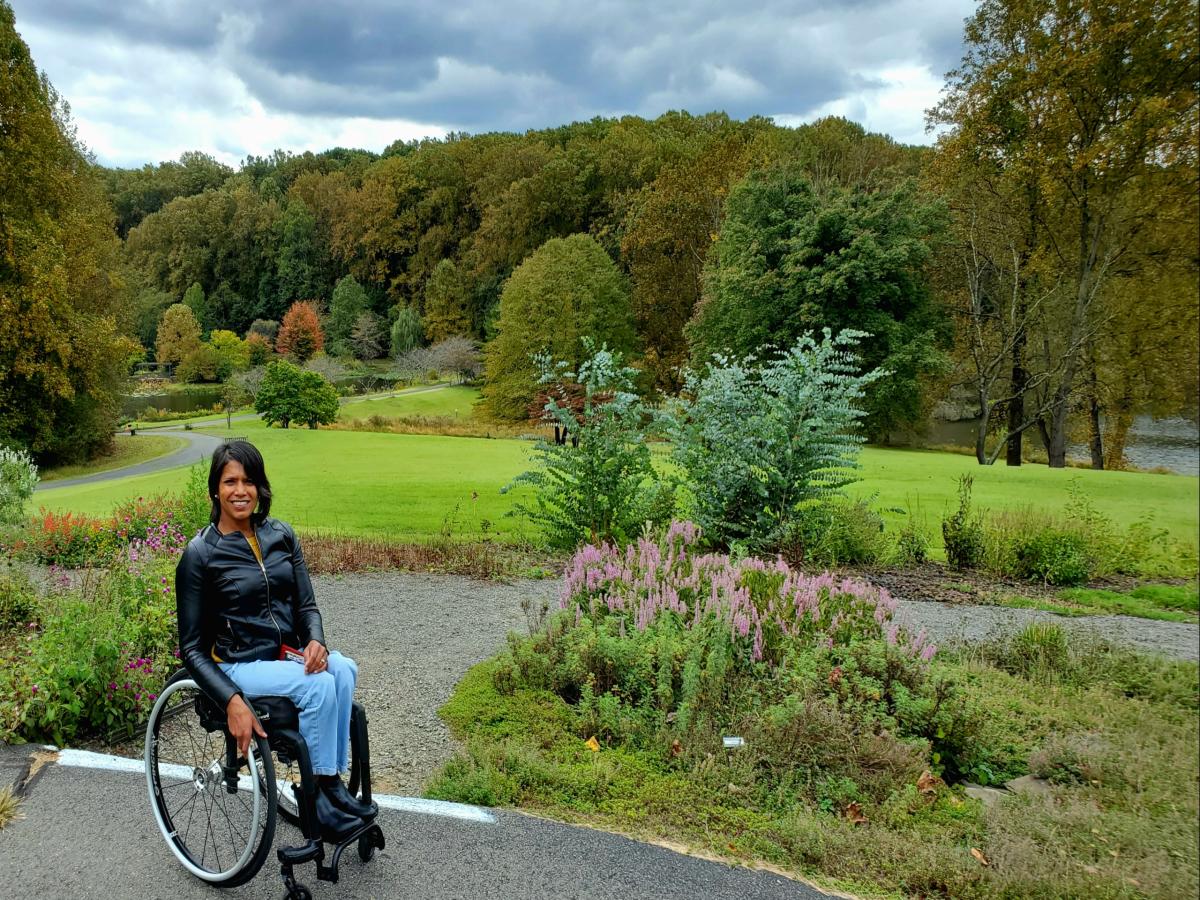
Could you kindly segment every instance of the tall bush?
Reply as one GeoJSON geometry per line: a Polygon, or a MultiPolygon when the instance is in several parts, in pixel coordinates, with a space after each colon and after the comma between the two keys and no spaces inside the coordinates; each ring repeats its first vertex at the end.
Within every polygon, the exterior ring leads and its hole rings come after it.
{"type": "Polygon", "coordinates": [[[535,491],[531,501],[518,501],[514,510],[542,528],[547,543],[559,549],[573,549],[584,541],[630,541],[648,519],[663,523],[671,515],[670,489],[657,483],[644,433],[647,413],[639,397],[631,391],[634,370],[622,365],[622,354],[584,341],[585,360],[574,373],[565,362],[552,367],[543,355],[541,382],[549,388],[543,414],[556,426],[558,440],[541,440],[533,453],[540,466],[516,477],[504,490],[520,485],[531,485],[535,491]],[[579,403],[572,403],[572,396],[580,394],[579,403]]]}
{"type": "Polygon", "coordinates": [[[25,504],[29,501],[39,480],[38,468],[24,449],[0,446],[0,525],[13,525],[23,521],[25,504]]]}
{"type": "Polygon", "coordinates": [[[683,400],[670,417],[675,459],[684,473],[691,495],[691,516],[714,541],[725,546],[742,541],[752,548],[768,548],[788,539],[805,506],[828,499],[853,481],[862,439],[855,426],[864,414],[861,405],[866,387],[884,375],[879,369],[861,375],[854,349],[863,334],[849,330],[834,337],[827,328],[819,340],[805,335],[784,353],[761,364],[718,357],[706,371],[689,376],[683,400]]]}

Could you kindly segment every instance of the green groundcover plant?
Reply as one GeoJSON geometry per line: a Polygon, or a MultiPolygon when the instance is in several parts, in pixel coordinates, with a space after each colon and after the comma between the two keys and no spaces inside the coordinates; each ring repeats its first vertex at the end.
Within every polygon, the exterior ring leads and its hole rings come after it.
{"type": "Polygon", "coordinates": [[[94,569],[80,579],[52,564],[48,587],[40,592],[14,568],[0,574],[0,661],[0,740],[51,741],[61,746],[82,738],[103,738],[139,727],[166,679],[179,666],[173,574],[177,560],[189,536],[172,517],[135,522],[132,516],[127,527],[139,527],[142,533],[117,550],[110,544],[105,569],[94,569]]]}
{"type": "Polygon", "coordinates": [[[736,859],[766,861],[872,893],[954,897],[1193,896],[1197,885],[1196,665],[1157,660],[1099,643],[1078,645],[1054,628],[1041,627],[979,647],[934,648],[923,635],[908,635],[893,621],[894,599],[853,579],[797,572],[785,563],[702,552],[695,525],[679,521],[658,537],[647,533],[624,549],[608,544],[581,548],[568,566],[556,609],[540,621],[534,611],[529,637],[510,636],[508,650],[469,671],[442,713],[466,749],[447,764],[426,790],[430,797],[518,806],[645,836],[676,840],[736,859]],[[998,784],[1032,771],[1049,779],[1056,793],[1032,798],[1015,795],[990,811],[962,794],[958,781],[998,784]]]}

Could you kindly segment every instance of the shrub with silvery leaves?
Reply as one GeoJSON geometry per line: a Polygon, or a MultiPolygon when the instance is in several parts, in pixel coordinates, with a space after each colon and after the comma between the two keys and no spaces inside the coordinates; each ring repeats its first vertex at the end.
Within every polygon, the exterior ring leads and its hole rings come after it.
{"type": "Polygon", "coordinates": [[[24,508],[27,501],[31,498],[39,479],[38,468],[26,451],[18,448],[0,447],[0,524],[11,525],[20,523],[24,516],[24,508]]]}
{"type": "Polygon", "coordinates": [[[540,527],[544,538],[554,548],[572,550],[583,542],[617,541],[622,544],[635,538],[648,521],[658,525],[670,519],[673,508],[672,486],[657,479],[644,435],[649,413],[632,389],[634,369],[624,366],[622,354],[583,338],[584,360],[574,372],[567,363],[552,363],[546,354],[535,355],[547,397],[542,416],[567,437],[562,444],[541,439],[533,452],[539,466],[516,477],[503,491],[524,483],[535,487],[533,498],[515,503],[514,511],[540,527]]]}
{"type": "Polygon", "coordinates": [[[854,480],[862,438],[858,430],[865,387],[887,374],[878,369],[861,375],[855,348],[865,333],[846,330],[835,336],[826,328],[819,340],[805,335],[786,351],[766,361],[736,360],[717,356],[705,371],[689,374],[683,396],[670,416],[674,455],[689,488],[691,517],[714,543],[757,551],[772,549],[787,541],[805,508],[829,499],[854,480]]]}

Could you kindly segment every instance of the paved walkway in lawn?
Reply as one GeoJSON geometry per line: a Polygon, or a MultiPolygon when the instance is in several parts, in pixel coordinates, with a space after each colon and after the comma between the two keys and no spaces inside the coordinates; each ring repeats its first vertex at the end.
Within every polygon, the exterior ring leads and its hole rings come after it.
{"type": "MultiPolygon", "coordinates": [[[[188,465],[208,458],[224,439],[194,428],[220,426],[222,418],[217,416],[211,420],[193,424],[193,429],[185,429],[180,423],[138,428],[136,433],[165,434],[182,439],[187,443],[179,449],[163,456],[140,463],[82,476],[40,483],[34,490],[39,492],[141,475],[188,465]]],[[[446,388],[448,383],[340,399],[341,405],[351,405],[355,403],[439,390],[446,388]]],[[[230,417],[230,423],[259,419],[258,413],[246,413],[230,417]]],[[[128,435],[127,430],[121,430],[118,435],[128,435]]]]}

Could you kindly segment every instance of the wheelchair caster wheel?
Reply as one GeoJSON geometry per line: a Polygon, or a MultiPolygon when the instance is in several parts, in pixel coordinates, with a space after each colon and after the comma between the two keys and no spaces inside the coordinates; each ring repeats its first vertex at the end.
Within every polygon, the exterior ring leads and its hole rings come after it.
{"type": "Polygon", "coordinates": [[[369,861],[374,858],[377,849],[382,849],[384,845],[382,833],[377,826],[361,836],[358,840],[357,848],[359,857],[364,863],[369,861]]]}
{"type": "Polygon", "coordinates": [[[376,850],[374,844],[369,835],[364,835],[358,839],[357,848],[360,859],[364,862],[368,862],[374,857],[376,850]]]}
{"type": "Polygon", "coordinates": [[[284,896],[284,900],[312,900],[312,896],[311,891],[304,885],[299,883],[295,883],[288,887],[288,891],[284,896]]]}

